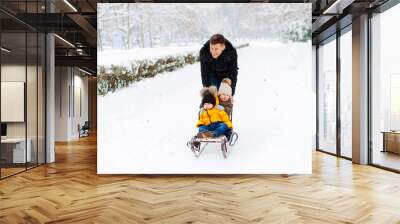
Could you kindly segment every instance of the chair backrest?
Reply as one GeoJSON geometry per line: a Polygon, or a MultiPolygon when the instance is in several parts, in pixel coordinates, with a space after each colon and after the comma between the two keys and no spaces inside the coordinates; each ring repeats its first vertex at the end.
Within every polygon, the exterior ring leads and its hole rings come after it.
{"type": "Polygon", "coordinates": [[[90,125],[89,121],[85,121],[84,126],[83,124],[82,128],[89,128],[90,126],[90,125]]]}

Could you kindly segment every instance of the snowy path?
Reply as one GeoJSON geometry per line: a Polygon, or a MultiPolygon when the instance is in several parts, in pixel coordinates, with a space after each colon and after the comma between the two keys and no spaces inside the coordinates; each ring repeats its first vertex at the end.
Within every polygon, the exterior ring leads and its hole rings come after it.
{"type": "Polygon", "coordinates": [[[199,159],[195,158],[190,150],[186,147],[186,143],[197,131],[195,127],[200,99],[199,92],[201,85],[199,62],[174,72],[162,74],[152,79],[145,80],[98,99],[98,173],[297,173],[311,173],[312,121],[314,111],[312,105],[313,101],[311,67],[311,43],[272,46],[251,43],[249,47],[238,50],[238,58],[239,72],[233,116],[234,129],[239,135],[239,140],[230,153],[228,159],[224,159],[217,145],[208,146],[199,159]]]}

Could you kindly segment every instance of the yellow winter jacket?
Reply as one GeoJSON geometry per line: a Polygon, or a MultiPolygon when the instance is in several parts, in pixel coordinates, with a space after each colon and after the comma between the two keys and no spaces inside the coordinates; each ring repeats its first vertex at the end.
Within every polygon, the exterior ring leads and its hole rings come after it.
{"type": "Polygon", "coordinates": [[[206,110],[202,109],[199,120],[198,121],[196,125],[196,127],[199,127],[203,125],[209,125],[212,123],[220,122],[224,122],[227,126],[227,127],[231,129],[233,126],[228,115],[224,110],[222,106],[216,105],[218,106],[216,106],[209,110],[206,110]]]}

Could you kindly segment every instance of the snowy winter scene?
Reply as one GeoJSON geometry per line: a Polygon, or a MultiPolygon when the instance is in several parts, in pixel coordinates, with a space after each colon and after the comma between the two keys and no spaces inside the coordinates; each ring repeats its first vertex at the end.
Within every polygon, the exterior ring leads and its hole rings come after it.
{"type": "Polygon", "coordinates": [[[313,105],[316,97],[312,91],[311,28],[311,4],[277,4],[268,3],[234,4],[228,3],[194,4],[126,3],[98,3],[98,134],[97,172],[101,174],[311,174],[313,131],[315,126],[313,105]],[[221,136],[217,130],[209,129],[203,135],[202,128],[210,128],[214,118],[203,122],[202,118],[212,112],[218,114],[218,122],[232,129],[221,136]],[[217,85],[217,96],[210,97],[204,92],[200,93],[203,87],[217,85]],[[224,106],[224,94],[231,98],[232,111],[228,111],[224,106]],[[228,70],[219,70],[224,63],[228,70]],[[213,109],[205,108],[210,103],[213,109]]]}

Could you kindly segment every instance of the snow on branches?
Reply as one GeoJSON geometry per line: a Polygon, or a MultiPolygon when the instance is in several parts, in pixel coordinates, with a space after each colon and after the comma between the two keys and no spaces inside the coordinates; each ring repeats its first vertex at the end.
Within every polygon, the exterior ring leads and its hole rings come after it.
{"type": "MultiPolygon", "coordinates": [[[[143,79],[148,78],[154,77],[158,74],[166,72],[171,72],[183,67],[186,65],[193,64],[199,61],[199,57],[198,53],[192,53],[194,52],[183,55],[167,56],[156,59],[150,60],[137,60],[131,63],[130,67],[122,65],[118,65],[104,66],[105,65],[98,66],[97,85],[97,89],[98,95],[104,96],[109,92],[113,92],[118,89],[129,86],[132,83],[137,82],[143,79]]],[[[236,50],[250,45],[247,42],[246,44],[241,44],[236,46],[236,50]]]]}
{"type": "Polygon", "coordinates": [[[105,95],[109,92],[113,92],[118,89],[125,87],[134,82],[136,82],[146,78],[151,78],[158,74],[165,72],[171,72],[176,70],[186,65],[196,63],[199,59],[198,55],[194,55],[192,52],[188,54],[183,56],[182,55],[176,56],[168,56],[164,57],[154,60],[144,60],[136,61],[131,64],[131,69],[125,66],[115,65],[111,65],[110,67],[104,66],[99,66],[98,70],[97,89],[98,95],[105,95]]]}

